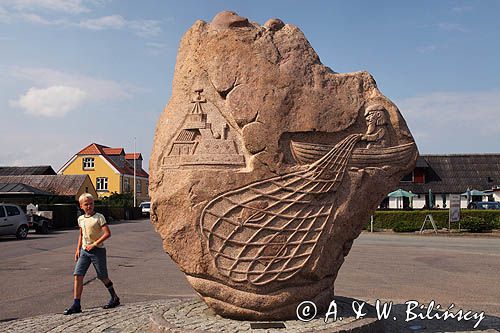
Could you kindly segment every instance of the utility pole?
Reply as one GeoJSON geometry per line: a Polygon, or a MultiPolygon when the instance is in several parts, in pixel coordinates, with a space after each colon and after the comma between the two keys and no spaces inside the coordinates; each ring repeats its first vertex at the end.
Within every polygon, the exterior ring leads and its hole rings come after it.
{"type": "Polygon", "coordinates": [[[137,186],[136,181],[136,137],[134,137],[134,159],[133,157],[134,165],[134,171],[133,184],[134,182],[133,189],[134,187],[133,196],[133,203],[135,208],[136,206],[136,190],[137,186]]]}

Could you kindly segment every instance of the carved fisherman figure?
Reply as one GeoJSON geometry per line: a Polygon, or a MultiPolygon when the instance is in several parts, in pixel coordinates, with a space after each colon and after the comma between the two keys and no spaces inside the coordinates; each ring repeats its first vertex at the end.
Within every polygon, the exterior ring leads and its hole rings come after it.
{"type": "Polygon", "coordinates": [[[364,115],[368,126],[367,131],[365,135],[363,135],[362,139],[368,142],[367,148],[374,147],[386,147],[386,140],[384,137],[386,133],[386,127],[387,121],[385,112],[386,112],[385,108],[380,104],[375,104],[366,108],[364,115]]]}

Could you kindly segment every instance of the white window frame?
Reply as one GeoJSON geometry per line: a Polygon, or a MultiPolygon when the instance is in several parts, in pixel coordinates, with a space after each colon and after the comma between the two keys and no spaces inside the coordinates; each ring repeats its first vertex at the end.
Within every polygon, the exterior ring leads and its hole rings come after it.
{"type": "Polygon", "coordinates": [[[136,193],[141,193],[142,191],[142,184],[140,180],[136,180],[136,193]]]}
{"type": "Polygon", "coordinates": [[[94,170],[95,166],[95,159],[92,157],[84,157],[82,160],[83,171],[84,170],[94,170]]]}
{"type": "Polygon", "coordinates": [[[96,179],[96,190],[99,191],[108,191],[108,178],[106,177],[99,177],[97,178],[96,179]]]}

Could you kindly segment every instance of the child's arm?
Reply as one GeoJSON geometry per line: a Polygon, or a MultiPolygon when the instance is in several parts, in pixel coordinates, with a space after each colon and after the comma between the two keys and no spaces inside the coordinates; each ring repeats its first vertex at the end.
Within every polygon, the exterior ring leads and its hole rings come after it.
{"type": "Polygon", "coordinates": [[[99,244],[103,242],[107,239],[111,237],[111,233],[109,228],[108,225],[104,225],[101,227],[103,231],[103,235],[97,240],[93,243],[87,246],[86,245],[86,250],[89,251],[91,250],[99,244]]]}
{"type": "Polygon", "coordinates": [[[77,261],[79,257],[80,253],[80,250],[82,246],[82,229],[80,228],[78,241],[77,246],[75,253],[74,260],[77,261]]]}

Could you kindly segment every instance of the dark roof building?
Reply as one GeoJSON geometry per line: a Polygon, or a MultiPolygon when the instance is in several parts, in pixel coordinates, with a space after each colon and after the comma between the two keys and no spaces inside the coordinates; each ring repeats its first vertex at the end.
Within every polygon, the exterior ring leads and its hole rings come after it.
{"type": "Polygon", "coordinates": [[[394,190],[400,188],[417,195],[411,199],[407,198],[386,198],[380,205],[384,208],[404,208],[409,207],[418,208],[429,207],[444,208],[448,207],[451,199],[450,194],[460,194],[460,205],[463,209],[468,206],[469,200],[476,201],[486,200],[491,201],[498,200],[500,191],[495,189],[500,188],[500,154],[453,154],[449,155],[423,155],[419,156],[414,170],[402,179],[394,190]],[[483,195],[474,195],[467,197],[461,193],[466,193],[468,189],[482,191],[483,195]]]}
{"type": "Polygon", "coordinates": [[[0,176],[0,184],[2,184],[5,191],[4,195],[7,195],[10,190],[11,194],[18,192],[17,189],[21,190],[24,184],[25,191],[31,187],[39,191],[32,193],[37,195],[43,193],[55,196],[60,196],[73,197],[76,201],[80,195],[85,192],[90,193],[97,198],[97,194],[92,183],[87,175],[25,175],[23,176],[0,176]],[[7,184],[11,184],[10,188],[7,184]]]}
{"type": "Polygon", "coordinates": [[[29,175],[56,175],[56,173],[51,166],[0,166],[0,176],[8,176],[29,175]]]}
{"type": "Polygon", "coordinates": [[[38,196],[51,196],[54,194],[33,187],[22,183],[0,183],[0,196],[8,196],[25,195],[29,196],[33,195],[38,196]]]}
{"type": "Polygon", "coordinates": [[[436,193],[454,193],[459,194],[464,192],[468,189],[484,190],[488,190],[500,185],[500,154],[453,154],[451,155],[421,155],[413,172],[403,178],[403,180],[399,183],[399,187],[414,193],[428,193],[429,189],[436,193]]]}

